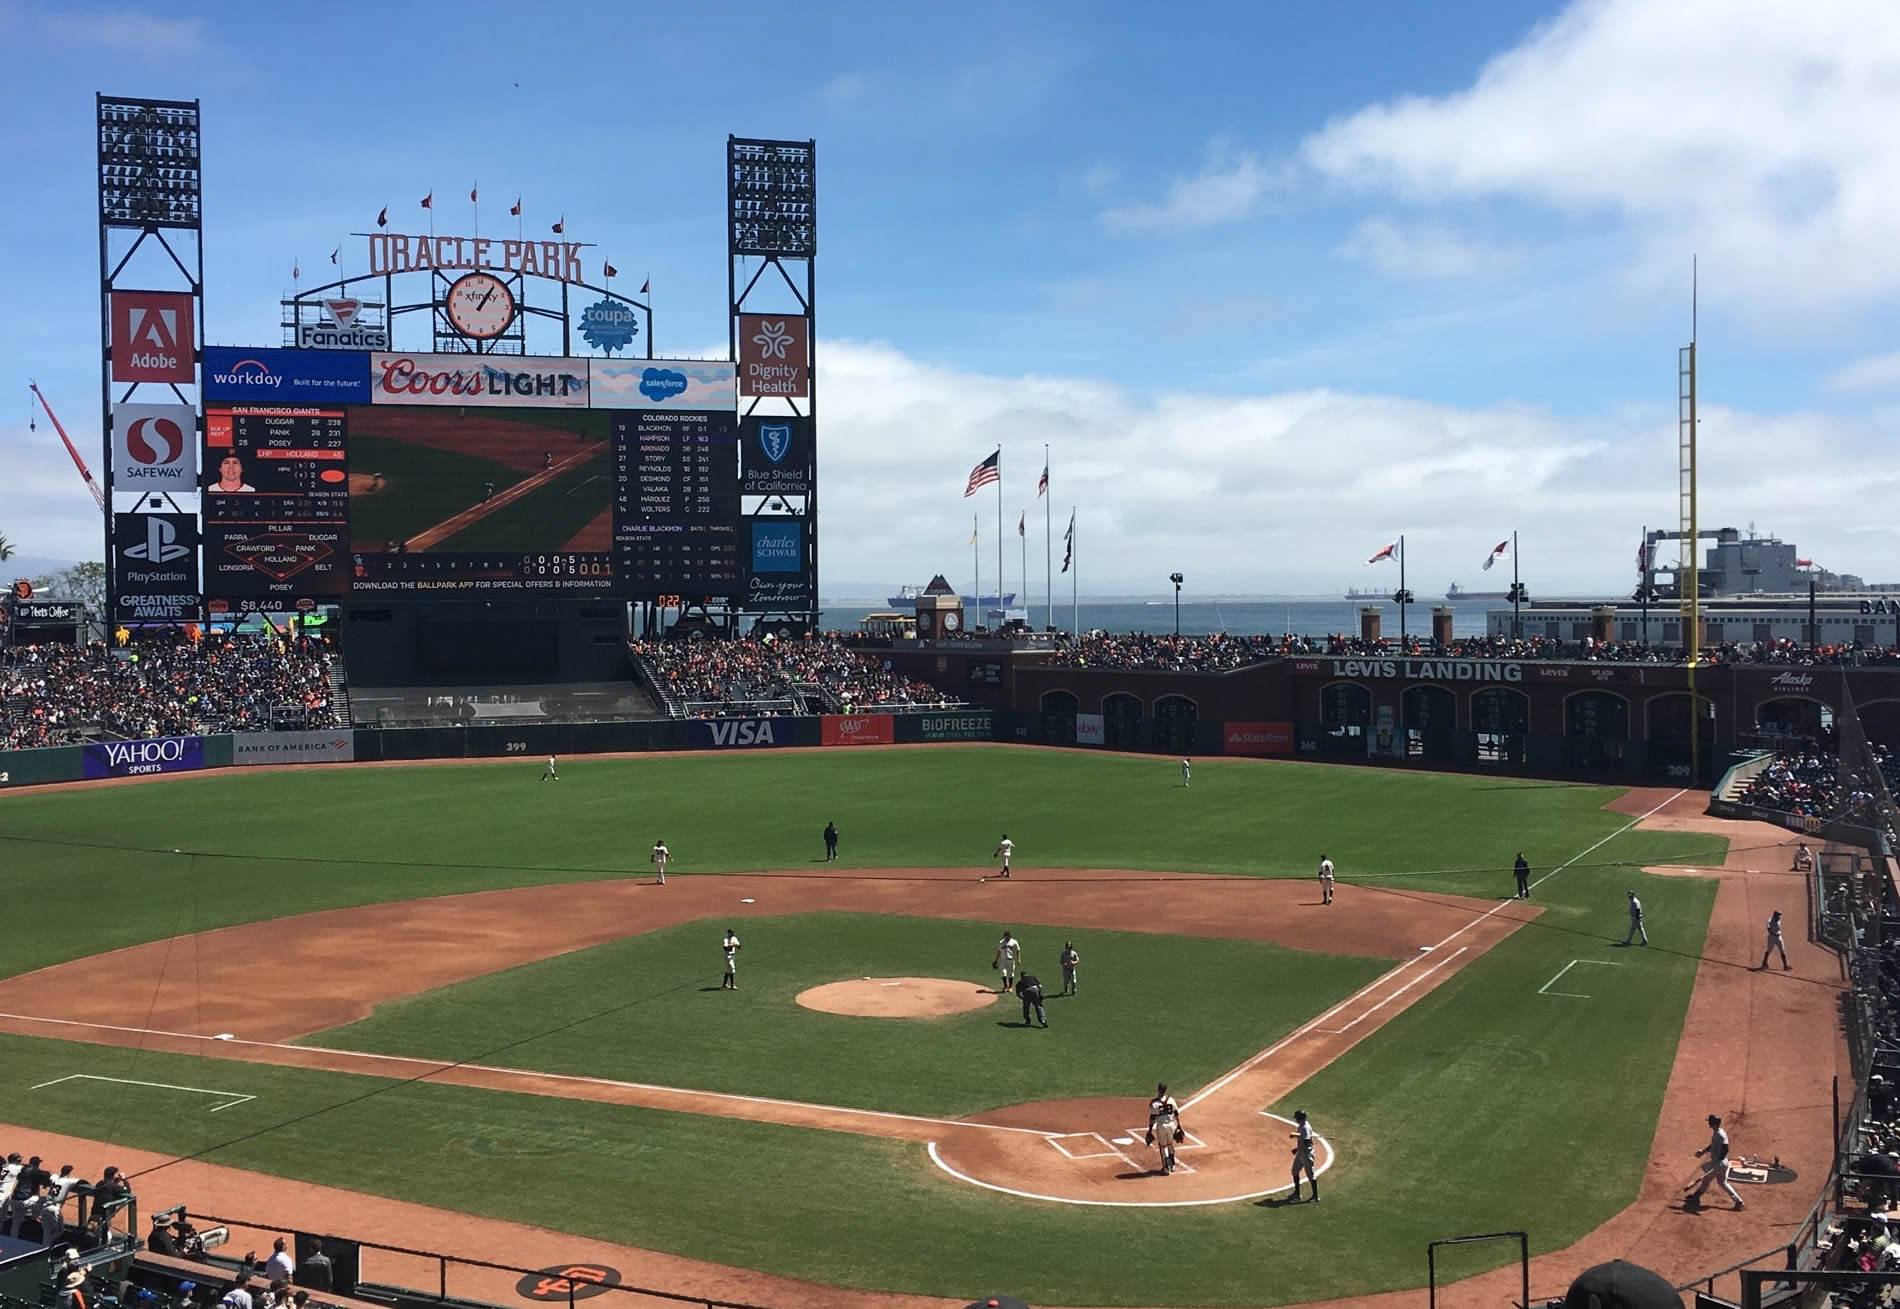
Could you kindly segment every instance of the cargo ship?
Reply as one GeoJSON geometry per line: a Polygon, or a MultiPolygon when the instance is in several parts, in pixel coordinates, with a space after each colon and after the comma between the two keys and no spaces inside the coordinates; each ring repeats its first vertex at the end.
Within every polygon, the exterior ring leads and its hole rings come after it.
{"type": "MultiPolygon", "coordinates": [[[[966,609],[985,611],[1014,608],[1017,593],[1007,593],[999,596],[993,593],[974,597],[965,595],[961,598],[966,609]]],[[[894,609],[914,609],[916,600],[928,592],[929,587],[902,586],[898,593],[887,598],[887,603],[894,609]]]]}
{"type": "Polygon", "coordinates": [[[1446,601],[1504,601],[1510,599],[1508,591],[1473,592],[1463,589],[1459,583],[1453,581],[1445,595],[1446,601]]]}

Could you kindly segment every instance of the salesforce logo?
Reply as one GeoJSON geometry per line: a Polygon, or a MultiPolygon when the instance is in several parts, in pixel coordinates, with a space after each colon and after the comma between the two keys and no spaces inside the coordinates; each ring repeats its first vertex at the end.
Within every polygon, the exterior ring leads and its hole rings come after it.
{"type": "Polygon", "coordinates": [[[673,370],[649,368],[643,371],[638,389],[644,396],[656,401],[671,399],[684,393],[689,382],[684,374],[673,370]]]}

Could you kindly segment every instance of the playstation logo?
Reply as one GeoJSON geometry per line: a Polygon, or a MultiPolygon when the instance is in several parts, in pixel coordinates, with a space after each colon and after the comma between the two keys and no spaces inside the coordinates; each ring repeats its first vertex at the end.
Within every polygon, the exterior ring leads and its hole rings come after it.
{"type": "Polygon", "coordinates": [[[147,516],[144,542],[124,547],[122,553],[127,557],[155,564],[175,561],[191,554],[191,548],[177,543],[177,527],[165,517],[147,516]]]}

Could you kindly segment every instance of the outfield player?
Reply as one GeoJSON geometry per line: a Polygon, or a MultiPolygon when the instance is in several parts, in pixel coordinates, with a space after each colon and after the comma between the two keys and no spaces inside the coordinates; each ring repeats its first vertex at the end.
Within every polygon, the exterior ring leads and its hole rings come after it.
{"type": "Polygon", "coordinates": [[[1627,892],[1628,899],[1629,927],[1623,946],[1629,946],[1634,938],[1640,937],[1640,943],[1644,946],[1648,945],[1642,905],[1634,890],[1627,892]]]}
{"type": "Polygon", "coordinates": [[[651,852],[650,861],[657,869],[658,885],[666,885],[666,866],[671,854],[663,840],[656,840],[651,852]]]}
{"type": "Polygon", "coordinates": [[[1300,1198],[1300,1179],[1303,1172],[1311,1185],[1313,1203],[1318,1203],[1320,1199],[1314,1167],[1314,1135],[1305,1111],[1296,1109],[1295,1120],[1296,1131],[1289,1134],[1295,1143],[1292,1153],[1292,1173],[1293,1189],[1291,1199],[1297,1202],[1300,1198]]]}
{"type": "Polygon", "coordinates": [[[1692,1205],[1697,1204],[1712,1181],[1733,1201],[1734,1209],[1738,1211],[1745,1209],[1745,1203],[1729,1181],[1729,1164],[1730,1142],[1719,1116],[1711,1114],[1706,1120],[1712,1132],[1709,1144],[1695,1153],[1698,1158],[1707,1156],[1702,1181],[1687,1198],[1686,1203],[1692,1205]]]}
{"type": "Polygon", "coordinates": [[[1183,787],[1186,788],[1190,786],[1191,774],[1191,763],[1189,759],[1183,758],[1181,765],[1183,787]]]}
{"type": "Polygon", "coordinates": [[[729,927],[722,942],[725,969],[722,984],[723,989],[738,989],[736,981],[736,956],[741,947],[740,941],[733,930],[729,927]]]}
{"type": "Polygon", "coordinates": [[[1059,957],[1059,963],[1063,980],[1063,995],[1071,995],[1077,993],[1078,989],[1077,971],[1079,966],[1079,954],[1071,942],[1066,942],[1059,957]]]}
{"type": "Polygon", "coordinates": [[[559,780],[556,768],[556,757],[551,753],[547,760],[543,776],[540,780],[544,782],[548,780],[559,780]]]}
{"type": "Polygon", "coordinates": [[[1178,1104],[1168,1092],[1166,1083],[1157,1084],[1156,1095],[1150,1100],[1147,1142],[1159,1149],[1162,1165],[1162,1174],[1172,1174],[1176,1165],[1175,1150],[1178,1136],[1182,1134],[1178,1104]]]}
{"type": "Polygon", "coordinates": [[[1782,914],[1780,910],[1774,910],[1766,926],[1766,944],[1760,968],[1766,970],[1771,954],[1779,952],[1784,970],[1792,969],[1788,960],[1783,939],[1782,914]]]}
{"type": "Polygon", "coordinates": [[[1326,855],[1322,853],[1318,874],[1323,904],[1330,905],[1334,898],[1335,873],[1334,864],[1326,855]]]}
{"type": "Polygon", "coordinates": [[[1006,929],[1000,938],[992,966],[1000,972],[999,994],[1009,993],[1017,977],[1022,944],[1006,929]]]}
{"type": "Polygon", "coordinates": [[[1000,877],[1008,879],[1011,875],[1011,866],[1013,854],[1013,843],[1007,834],[1003,834],[998,847],[993,853],[993,857],[1001,857],[1001,868],[1000,877]]]}

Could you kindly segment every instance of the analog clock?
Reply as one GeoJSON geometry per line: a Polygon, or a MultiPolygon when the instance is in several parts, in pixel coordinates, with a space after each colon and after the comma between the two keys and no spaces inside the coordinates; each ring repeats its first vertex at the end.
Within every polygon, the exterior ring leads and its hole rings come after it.
{"type": "Polygon", "coordinates": [[[449,321],[458,332],[477,340],[488,340],[501,336],[513,321],[516,305],[514,296],[502,279],[485,272],[465,274],[451,285],[445,298],[445,308],[449,321]]]}
{"type": "Polygon", "coordinates": [[[946,631],[951,632],[957,631],[961,624],[961,616],[956,610],[950,610],[943,613],[943,625],[946,631]]]}

